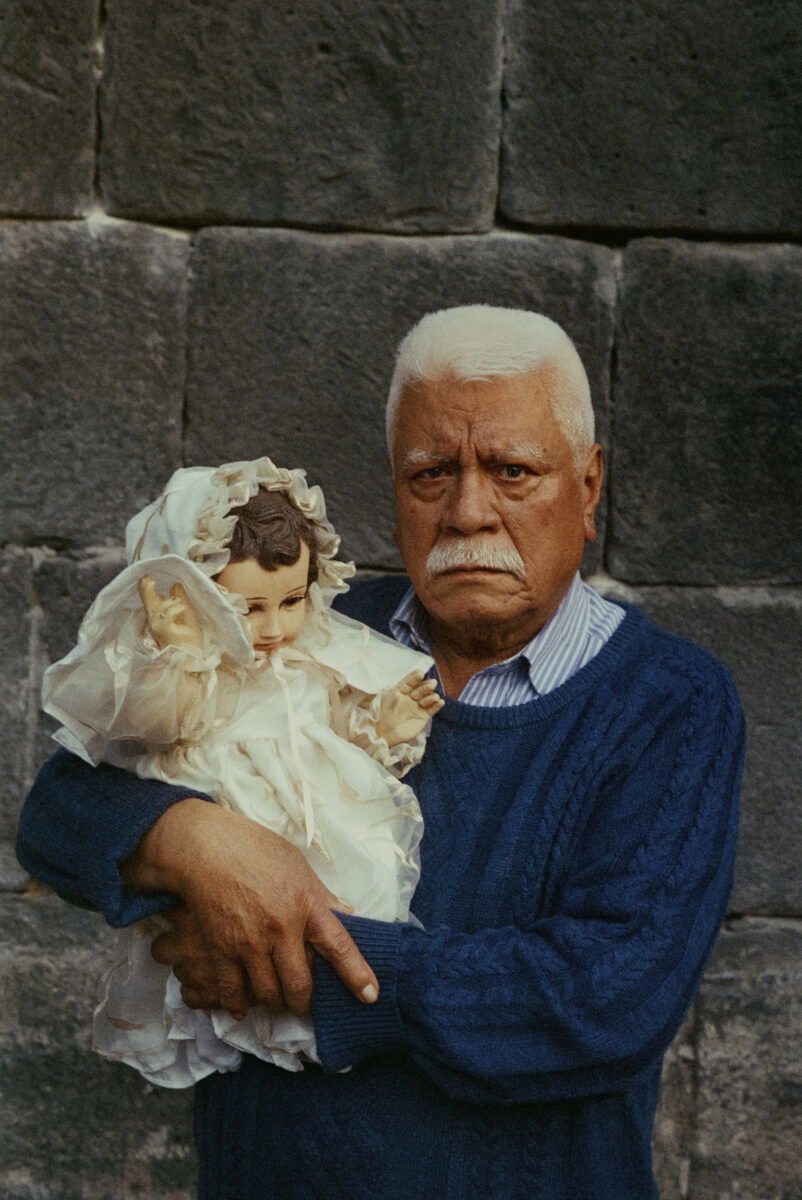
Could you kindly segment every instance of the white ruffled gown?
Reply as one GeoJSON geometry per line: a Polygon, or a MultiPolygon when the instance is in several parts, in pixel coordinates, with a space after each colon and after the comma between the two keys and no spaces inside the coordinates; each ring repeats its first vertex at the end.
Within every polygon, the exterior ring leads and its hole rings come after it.
{"type": "MultiPolygon", "coordinates": [[[[48,671],[44,707],[65,722],[56,739],[91,762],[101,745],[103,759],[147,777],[191,787],[214,797],[220,804],[260,822],[298,846],[327,887],[362,915],[388,921],[410,919],[409,904],[420,873],[417,854],[423,822],[414,792],[397,778],[421,758],[426,737],[390,749],[373,731],[382,692],[416,668],[428,669],[431,660],[315,603],[317,611],[296,643],[266,656],[246,646],[242,622],[215,621],[215,645],[160,650],[143,626],[135,582],[146,570],[163,585],[184,574],[180,559],[164,559],[132,571],[129,617],[110,639],[101,614],[70,655],[48,671]],[[179,686],[184,689],[179,708],[173,699],[179,686]]],[[[258,1007],[240,1022],[224,1012],[205,1013],[185,1006],[174,973],[151,958],[149,945],[167,925],[157,917],[120,931],[115,960],[105,974],[94,1019],[94,1048],[104,1056],[130,1064],[151,1082],[170,1087],[186,1087],[215,1071],[237,1069],[243,1051],[292,1071],[316,1059],[312,1022],[287,1015],[276,1019],[258,1007]]],[[[211,582],[206,595],[192,603],[219,609],[211,582]]]]}

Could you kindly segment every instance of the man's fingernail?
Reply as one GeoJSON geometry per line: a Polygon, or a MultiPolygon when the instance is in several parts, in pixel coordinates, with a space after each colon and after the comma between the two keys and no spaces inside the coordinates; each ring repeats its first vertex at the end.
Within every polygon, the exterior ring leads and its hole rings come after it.
{"type": "Polygon", "coordinates": [[[370,984],[362,989],[361,994],[362,999],[367,1003],[374,1003],[378,998],[378,990],[375,985],[370,984]]]}

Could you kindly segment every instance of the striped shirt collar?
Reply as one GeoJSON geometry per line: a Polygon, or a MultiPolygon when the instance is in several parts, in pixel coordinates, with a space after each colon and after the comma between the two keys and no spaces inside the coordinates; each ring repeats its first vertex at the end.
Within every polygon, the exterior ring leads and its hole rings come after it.
{"type": "MultiPolygon", "coordinates": [[[[604,645],[623,617],[623,609],[605,599],[583,582],[577,573],[560,605],[546,624],[520,652],[511,658],[492,665],[479,672],[470,680],[460,697],[463,702],[498,706],[522,703],[553,691],[585,665],[604,645]]],[[[390,621],[390,630],[398,641],[430,653],[426,614],[410,586],[390,621]]]]}

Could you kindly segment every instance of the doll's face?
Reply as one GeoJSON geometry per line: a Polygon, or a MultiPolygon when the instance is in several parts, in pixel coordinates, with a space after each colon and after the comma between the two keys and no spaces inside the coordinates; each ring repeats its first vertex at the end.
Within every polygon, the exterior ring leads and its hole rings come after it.
{"type": "Polygon", "coordinates": [[[248,606],[247,619],[254,649],[266,652],[292,643],[300,634],[305,624],[309,550],[303,543],[300,557],[295,564],[266,571],[254,558],[228,564],[216,577],[216,582],[232,592],[243,596],[248,606]]]}

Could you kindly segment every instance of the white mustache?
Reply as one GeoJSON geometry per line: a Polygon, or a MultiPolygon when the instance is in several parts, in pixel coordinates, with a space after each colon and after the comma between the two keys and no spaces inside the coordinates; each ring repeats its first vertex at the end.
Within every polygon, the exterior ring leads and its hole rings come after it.
{"type": "Polygon", "coordinates": [[[523,582],[526,576],[526,569],[522,558],[514,547],[504,548],[487,541],[479,541],[469,538],[454,538],[436,544],[428,555],[425,566],[429,575],[434,576],[452,570],[464,568],[484,568],[507,572],[523,582]]]}

